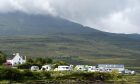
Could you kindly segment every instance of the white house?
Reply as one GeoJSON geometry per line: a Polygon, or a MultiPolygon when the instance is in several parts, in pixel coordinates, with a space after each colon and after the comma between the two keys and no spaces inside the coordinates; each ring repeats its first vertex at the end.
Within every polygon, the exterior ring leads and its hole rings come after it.
{"type": "Polygon", "coordinates": [[[62,66],[58,66],[57,70],[60,71],[71,71],[73,69],[73,65],[67,66],[68,65],[64,65],[62,66]]]}
{"type": "Polygon", "coordinates": [[[46,65],[42,66],[41,70],[50,71],[52,69],[52,65],[46,65]]]}
{"type": "Polygon", "coordinates": [[[13,54],[12,57],[6,60],[6,63],[12,65],[13,66],[25,63],[26,61],[26,56],[20,56],[19,53],[15,53],[17,54],[13,54]]]}

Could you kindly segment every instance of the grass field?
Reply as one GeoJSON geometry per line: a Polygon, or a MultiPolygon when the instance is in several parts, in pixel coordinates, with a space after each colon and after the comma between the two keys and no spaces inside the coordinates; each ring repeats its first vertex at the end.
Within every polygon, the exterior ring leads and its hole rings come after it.
{"type": "MultiPolygon", "coordinates": [[[[73,78],[67,79],[63,78],[63,80],[61,79],[55,79],[51,80],[53,79],[41,80],[26,80],[26,81],[24,80],[20,81],[22,80],[16,81],[4,80],[0,80],[0,84],[10,84],[8,83],[17,84],[59,84],[57,83],[62,84],[80,84],[78,83],[83,84],[139,84],[140,82],[140,74],[135,74],[137,75],[123,75],[122,78],[120,78],[116,80],[101,81],[96,80],[98,81],[81,80],[75,80],[75,78],[71,77],[73,78]]],[[[73,72],[49,72],[51,73],[53,78],[61,77],[61,76],[63,77],[68,76],[73,72]]]]}
{"type": "Polygon", "coordinates": [[[67,35],[33,35],[31,36],[1,36],[0,39],[0,50],[3,51],[9,55],[13,53],[14,52],[19,52],[23,55],[26,55],[28,59],[29,58],[42,57],[46,58],[47,57],[52,58],[55,60],[63,60],[69,63],[76,64],[87,64],[91,65],[101,63],[110,63],[121,64],[125,64],[126,67],[139,67],[140,65],[139,60],[140,62],[140,54],[139,49],[124,48],[111,44],[108,42],[95,39],[96,38],[92,39],[84,38],[79,36],[67,35]]]}

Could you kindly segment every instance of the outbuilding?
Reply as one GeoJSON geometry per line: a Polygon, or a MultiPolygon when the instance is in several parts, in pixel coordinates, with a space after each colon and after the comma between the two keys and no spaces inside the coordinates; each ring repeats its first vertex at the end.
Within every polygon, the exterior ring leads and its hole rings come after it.
{"type": "Polygon", "coordinates": [[[109,72],[110,70],[110,72],[114,70],[116,70],[120,73],[122,73],[125,69],[124,65],[122,64],[99,64],[96,66],[100,69],[104,70],[104,72],[109,72]]]}
{"type": "Polygon", "coordinates": [[[49,71],[52,70],[52,65],[45,65],[43,66],[42,66],[41,70],[45,71],[49,71]]]}

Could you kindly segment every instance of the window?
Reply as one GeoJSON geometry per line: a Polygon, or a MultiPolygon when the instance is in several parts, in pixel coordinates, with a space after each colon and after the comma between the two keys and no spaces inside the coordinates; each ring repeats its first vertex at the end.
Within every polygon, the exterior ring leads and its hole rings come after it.
{"type": "Polygon", "coordinates": [[[69,69],[69,67],[66,67],[66,69],[69,69]]]}
{"type": "Polygon", "coordinates": [[[45,69],[46,68],[42,68],[43,72],[45,69]]]}

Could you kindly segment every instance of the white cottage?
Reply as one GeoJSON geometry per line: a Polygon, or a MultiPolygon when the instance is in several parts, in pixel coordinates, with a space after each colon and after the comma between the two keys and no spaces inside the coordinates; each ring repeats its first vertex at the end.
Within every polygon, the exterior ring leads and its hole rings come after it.
{"type": "Polygon", "coordinates": [[[8,64],[11,64],[13,66],[25,63],[26,61],[26,56],[20,56],[19,53],[15,53],[17,54],[13,54],[11,58],[6,60],[7,65],[8,64]]]}

